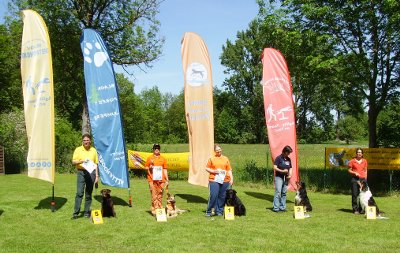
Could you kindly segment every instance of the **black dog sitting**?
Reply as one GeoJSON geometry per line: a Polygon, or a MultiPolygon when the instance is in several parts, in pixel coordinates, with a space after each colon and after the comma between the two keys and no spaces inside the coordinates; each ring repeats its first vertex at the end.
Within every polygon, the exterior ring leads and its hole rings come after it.
{"type": "Polygon", "coordinates": [[[297,187],[297,192],[295,198],[295,205],[298,206],[303,206],[305,212],[310,211],[312,211],[312,207],[309,199],[307,195],[306,186],[304,182],[298,182],[296,183],[297,187]]]}
{"type": "Polygon", "coordinates": [[[102,200],[102,205],[101,212],[103,217],[116,217],[116,213],[115,212],[113,203],[112,199],[110,195],[111,190],[109,189],[103,189],[101,190],[102,200]]]}
{"type": "Polygon", "coordinates": [[[365,214],[366,210],[369,206],[375,206],[376,208],[376,215],[379,216],[383,213],[378,207],[376,202],[373,197],[369,187],[366,181],[365,180],[361,180],[358,182],[360,186],[360,191],[358,199],[361,212],[359,213],[365,214]]]}
{"type": "Polygon", "coordinates": [[[226,192],[225,205],[228,206],[233,206],[234,208],[234,212],[235,216],[245,216],[246,214],[246,209],[244,205],[239,198],[238,196],[237,198],[237,193],[236,191],[232,189],[228,189],[226,192]]]}

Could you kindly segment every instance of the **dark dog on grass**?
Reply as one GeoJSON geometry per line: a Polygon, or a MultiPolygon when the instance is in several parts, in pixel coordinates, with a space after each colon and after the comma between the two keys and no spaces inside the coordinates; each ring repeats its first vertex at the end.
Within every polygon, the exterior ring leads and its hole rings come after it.
{"type": "Polygon", "coordinates": [[[226,192],[225,205],[228,206],[233,206],[234,208],[234,215],[237,216],[245,216],[246,214],[246,209],[244,205],[239,198],[238,196],[237,198],[237,192],[233,189],[228,189],[226,192]]]}
{"type": "Polygon", "coordinates": [[[306,186],[307,185],[303,182],[298,182],[296,183],[297,187],[297,190],[295,198],[295,205],[298,206],[303,206],[305,212],[310,211],[312,211],[312,207],[309,199],[307,195],[306,186]]]}
{"type": "Polygon", "coordinates": [[[102,205],[101,212],[103,217],[116,217],[116,214],[114,209],[114,205],[112,199],[110,195],[111,190],[109,189],[103,189],[101,190],[102,200],[102,205]]]}
{"type": "Polygon", "coordinates": [[[367,183],[368,182],[364,180],[360,180],[358,183],[360,187],[360,191],[358,199],[361,212],[359,212],[363,214],[365,213],[368,206],[375,206],[376,208],[376,216],[378,216],[383,213],[378,207],[374,199],[367,183]]]}

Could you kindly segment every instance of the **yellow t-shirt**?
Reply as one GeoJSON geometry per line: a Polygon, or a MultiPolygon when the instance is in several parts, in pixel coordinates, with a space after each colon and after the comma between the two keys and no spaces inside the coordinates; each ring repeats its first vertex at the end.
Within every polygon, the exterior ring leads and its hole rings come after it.
{"type": "MultiPolygon", "coordinates": [[[[96,164],[98,164],[98,157],[96,149],[94,147],[90,147],[89,151],[85,149],[83,145],[81,146],[76,148],[73,154],[73,156],[72,160],[84,160],[89,159],[95,163],[96,164]]],[[[82,164],[78,164],[77,163],[76,168],[80,170],[84,170],[82,164]]]]}

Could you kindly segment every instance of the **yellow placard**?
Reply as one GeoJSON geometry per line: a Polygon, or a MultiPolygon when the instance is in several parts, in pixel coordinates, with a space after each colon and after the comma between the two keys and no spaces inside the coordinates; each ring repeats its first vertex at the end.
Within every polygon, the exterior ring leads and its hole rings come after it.
{"type": "Polygon", "coordinates": [[[102,214],[100,210],[92,210],[91,214],[92,220],[93,223],[96,224],[101,224],[103,223],[103,219],[102,214]]]}
{"type": "MultiPolygon", "coordinates": [[[[363,148],[363,156],[368,162],[368,169],[377,169],[396,170],[400,169],[400,148],[363,148]]],[[[356,148],[325,148],[325,158],[326,164],[324,165],[328,168],[347,168],[349,163],[351,159],[355,157],[356,152],[356,148]]]]}
{"type": "Polygon", "coordinates": [[[161,209],[156,209],[156,216],[157,222],[166,222],[167,220],[167,218],[166,213],[164,208],[159,208],[161,209]]]}
{"type": "Polygon", "coordinates": [[[225,220],[234,220],[235,216],[234,215],[234,207],[232,206],[225,206],[224,209],[224,216],[225,220]]]}
{"type": "Polygon", "coordinates": [[[368,206],[366,211],[366,215],[367,219],[376,219],[376,207],[374,206],[368,206]]]}
{"type": "Polygon", "coordinates": [[[304,207],[302,206],[294,206],[294,215],[295,219],[303,219],[305,218],[304,211],[304,207]]]}

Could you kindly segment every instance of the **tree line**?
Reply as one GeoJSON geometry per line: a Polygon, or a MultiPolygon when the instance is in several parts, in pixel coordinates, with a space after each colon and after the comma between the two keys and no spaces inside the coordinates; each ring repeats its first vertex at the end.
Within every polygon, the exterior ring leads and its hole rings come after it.
{"type": "MultiPolygon", "coordinates": [[[[258,0],[259,12],[246,29],[238,32],[234,40],[226,40],[220,59],[228,77],[220,88],[214,88],[214,103],[215,141],[222,143],[268,143],[265,122],[261,82],[262,72],[261,55],[263,48],[270,47],[278,49],[286,58],[291,75],[295,102],[297,135],[299,143],[319,143],[334,140],[350,142],[360,139],[369,139],[369,147],[400,147],[399,77],[400,73],[400,18],[398,1],[306,1],[268,1],[258,0]]],[[[0,129],[0,143],[18,162],[25,153],[26,136],[23,125],[23,108],[19,54],[21,46],[22,26],[18,11],[29,8],[37,11],[44,19],[48,27],[52,48],[56,115],[56,146],[60,155],[76,146],[76,136],[88,130],[88,122],[83,73],[83,62],[79,44],[82,28],[92,28],[98,30],[107,44],[113,62],[127,69],[127,74],[117,74],[126,143],[188,143],[187,127],[184,115],[184,98],[183,89],[179,94],[161,93],[156,86],[134,94],[134,85],[127,77],[130,66],[151,67],[152,63],[161,56],[164,37],[159,34],[160,23],[156,18],[162,0],[144,0],[86,1],[66,0],[32,1],[12,0],[9,7],[10,14],[0,26],[0,111],[2,122],[0,129]],[[17,137],[23,141],[13,142],[17,137]]]]}

